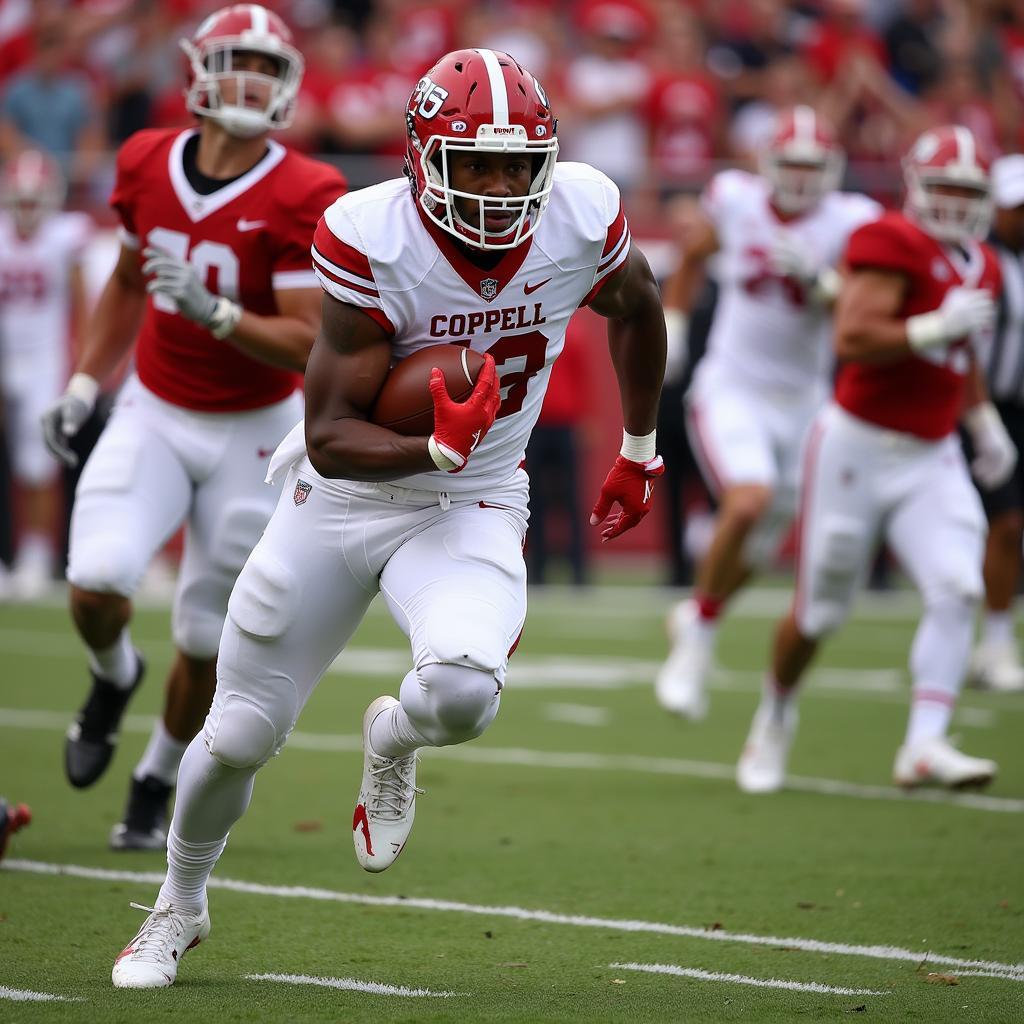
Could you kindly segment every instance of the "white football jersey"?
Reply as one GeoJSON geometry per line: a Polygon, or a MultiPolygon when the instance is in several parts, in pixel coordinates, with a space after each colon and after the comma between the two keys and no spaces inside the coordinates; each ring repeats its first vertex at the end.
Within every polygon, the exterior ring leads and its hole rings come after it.
{"type": "Polygon", "coordinates": [[[24,360],[37,354],[42,358],[66,358],[70,326],[70,291],[69,280],[72,267],[80,261],[92,232],[92,222],[86,214],[72,212],[58,212],[44,220],[29,239],[20,238],[10,214],[0,213],[0,350],[4,358],[24,360]]]}
{"type": "Polygon", "coordinates": [[[617,187],[601,172],[581,162],[556,164],[553,192],[536,232],[518,247],[503,254],[494,269],[482,269],[468,260],[454,239],[423,216],[404,177],[341,196],[325,213],[317,229],[313,249],[314,270],[325,291],[342,302],[359,306],[392,334],[396,361],[426,346],[449,342],[492,354],[500,377],[502,404],[494,424],[460,473],[433,471],[402,478],[403,486],[456,493],[476,490],[504,482],[517,471],[540,411],[552,365],[561,351],[570,317],[591,300],[626,259],[631,242],[617,187]]]}
{"type": "Polygon", "coordinates": [[[703,208],[715,226],[720,246],[715,258],[715,274],[720,288],[705,359],[709,365],[752,385],[802,392],[823,385],[831,368],[831,311],[810,301],[807,288],[797,280],[776,275],[768,259],[777,235],[787,233],[823,267],[838,265],[851,231],[881,215],[881,206],[861,194],[832,192],[805,215],[786,222],[779,219],[770,203],[770,185],[763,177],[731,169],[714,176],[702,198],[703,208]]]}

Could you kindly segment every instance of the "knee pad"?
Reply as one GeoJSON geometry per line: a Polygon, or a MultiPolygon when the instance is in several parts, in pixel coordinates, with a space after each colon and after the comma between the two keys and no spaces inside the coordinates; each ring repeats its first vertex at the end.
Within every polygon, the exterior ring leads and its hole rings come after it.
{"type": "Polygon", "coordinates": [[[863,571],[868,545],[864,525],[856,520],[832,517],[823,522],[820,539],[811,539],[807,557],[812,558],[808,578],[800,580],[804,588],[797,606],[797,623],[802,633],[809,638],[818,638],[838,628],[846,619],[859,575],[863,571]]]}
{"type": "Polygon", "coordinates": [[[257,544],[237,579],[228,602],[227,614],[243,633],[259,639],[274,639],[283,635],[294,620],[298,612],[300,593],[299,585],[293,573],[261,546],[257,544]]]}
{"type": "Polygon", "coordinates": [[[228,767],[237,768],[258,768],[277,753],[281,744],[278,738],[279,732],[274,723],[265,711],[247,698],[233,694],[221,701],[215,699],[205,730],[205,740],[208,751],[217,760],[228,767]]]}
{"type": "Polygon", "coordinates": [[[429,609],[422,631],[427,657],[422,659],[423,663],[435,662],[474,669],[493,674],[502,671],[511,645],[500,611],[485,600],[447,600],[443,606],[429,609]]]}
{"type": "Polygon", "coordinates": [[[494,718],[498,710],[500,689],[493,672],[453,664],[429,663],[417,668],[403,683],[400,696],[403,707],[418,731],[434,745],[439,746],[464,742],[481,734],[494,718]]]}
{"type": "Polygon", "coordinates": [[[224,623],[223,608],[203,607],[195,602],[175,606],[172,627],[173,640],[176,648],[187,656],[198,659],[213,659],[217,654],[224,623]]]}
{"type": "Polygon", "coordinates": [[[131,597],[137,589],[146,568],[145,552],[133,550],[130,538],[107,536],[89,538],[87,542],[76,543],[70,552],[66,576],[68,582],[81,589],[101,593],[115,593],[125,597],[131,597]]]}

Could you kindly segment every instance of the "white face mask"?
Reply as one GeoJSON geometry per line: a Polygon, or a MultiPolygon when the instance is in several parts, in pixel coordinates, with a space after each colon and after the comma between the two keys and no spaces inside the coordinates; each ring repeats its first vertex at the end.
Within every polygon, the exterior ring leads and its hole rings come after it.
{"type": "Polygon", "coordinates": [[[934,192],[934,185],[957,185],[957,182],[936,180],[924,181],[915,173],[908,182],[907,205],[913,217],[928,234],[941,241],[955,244],[986,237],[990,227],[993,213],[993,202],[988,192],[978,188],[975,196],[961,196],[934,192]]]}

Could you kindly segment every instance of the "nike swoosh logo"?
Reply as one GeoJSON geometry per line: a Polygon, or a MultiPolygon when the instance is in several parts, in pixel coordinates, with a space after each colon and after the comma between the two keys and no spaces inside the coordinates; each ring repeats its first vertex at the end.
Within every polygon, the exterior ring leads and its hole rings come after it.
{"type": "Polygon", "coordinates": [[[645,485],[643,501],[645,505],[650,500],[653,488],[650,481],[645,481],[645,485]]]}
{"type": "Polygon", "coordinates": [[[551,278],[548,278],[534,285],[530,285],[529,283],[524,283],[524,294],[528,295],[542,287],[546,284],[550,282],[551,278]]]}
{"type": "Polygon", "coordinates": [[[239,218],[237,222],[237,230],[241,232],[249,231],[266,225],[266,220],[249,220],[245,218],[239,218]]]}

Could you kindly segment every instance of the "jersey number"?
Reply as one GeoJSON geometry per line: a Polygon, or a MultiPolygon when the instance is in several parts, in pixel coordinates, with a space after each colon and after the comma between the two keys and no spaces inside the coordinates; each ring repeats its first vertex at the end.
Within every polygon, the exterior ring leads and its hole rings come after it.
{"type": "MultiPolygon", "coordinates": [[[[501,404],[496,419],[517,413],[521,410],[531,380],[545,366],[548,338],[539,331],[532,331],[525,334],[501,338],[487,350],[494,358],[500,382],[501,404]]],[[[469,340],[455,342],[468,348],[469,340]]]]}
{"type": "MultiPolygon", "coordinates": [[[[203,240],[190,249],[190,236],[182,232],[158,227],[150,230],[145,238],[149,245],[162,250],[177,259],[189,262],[196,270],[200,278],[214,294],[233,299],[238,299],[239,277],[239,261],[234,252],[226,244],[203,240]],[[211,281],[211,271],[216,271],[216,283],[211,281]]],[[[178,310],[174,301],[165,295],[154,294],[153,301],[155,308],[165,313],[176,314],[178,310]]]]}

